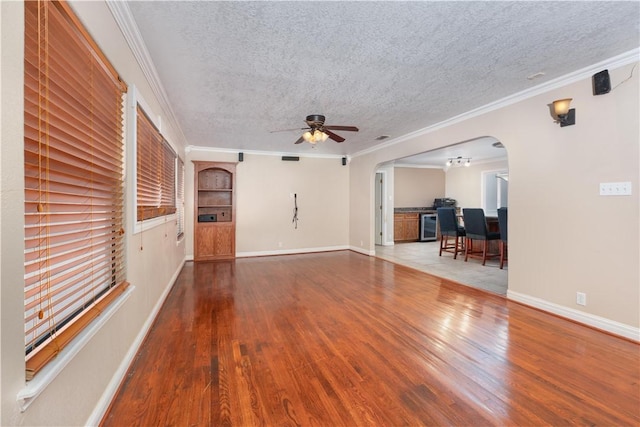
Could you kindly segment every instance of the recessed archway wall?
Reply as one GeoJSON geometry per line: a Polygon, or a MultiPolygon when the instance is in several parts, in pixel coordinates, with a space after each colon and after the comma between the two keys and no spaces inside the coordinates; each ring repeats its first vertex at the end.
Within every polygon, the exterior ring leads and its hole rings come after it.
{"type": "Polygon", "coordinates": [[[378,164],[490,134],[507,147],[510,176],[510,249],[509,290],[508,297],[636,340],[640,340],[640,274],[638,269],[640,222],[638,191],[630,196],[603,198],[598,191],[600,182],[631,182],[634,189],[638,188],[640,125],[638,72],[630,78],[633,63],[608,67],[614,84],[630,79],[605,96],[592,96],[591,70],[571,83],[465,119],[459,119],[390,143],[384,148],[354,156],[350,165],[350,246],[369,255],[374,252],[373,231],[373,181],[378,164]],[[576,125],[562,128],[550,118],[548,106],[553,100],[572,96],[577,117],[576,125]],[[576,305],[576,292],[587,293],[587,306],[576,305]]]}

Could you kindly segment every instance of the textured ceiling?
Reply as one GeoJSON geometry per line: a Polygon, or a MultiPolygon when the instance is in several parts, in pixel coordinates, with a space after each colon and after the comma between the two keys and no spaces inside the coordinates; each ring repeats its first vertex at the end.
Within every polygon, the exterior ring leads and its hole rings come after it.
{"type": "Polygon", "coordinates": [[[640,43],[640,2],[628,2],[366,2],[302,2],[136,1],[127,3],[188,145],[247,150],[346,155],[356,153],[380,143],[374,139],[382,134],[397,138],[638,47],[640,43]],[[307,114],[324,114],[328,125],[357,125],[361,132],[336,132],[347,139],[342,145],[329,140],[314,147],[308,144],[292,145],[301,133],[296,131],[269,133],[274,130],[304,127],[307,114]],[[534,80],[526,79],[539,71],[546,74],[534,80]]]}

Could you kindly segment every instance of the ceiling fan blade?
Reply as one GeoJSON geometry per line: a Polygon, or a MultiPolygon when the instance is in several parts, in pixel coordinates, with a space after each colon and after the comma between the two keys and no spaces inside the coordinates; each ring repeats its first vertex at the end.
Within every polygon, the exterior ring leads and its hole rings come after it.
{"type": "Polygon", "coordinates": [[[345,126],[331,125],[329,126],[324,126],[325,129],[335,130],[344,131],[351,131],[356,132],[360,130],[357,127],[353,126],[345,126]]]}
{"type": "Polygon", "coordinates": [[[324,132],[333,140],[339,143],[340,143],[346,140],[342,137],[332,132],[325,127],[323,131],[324,132]]]}
{"type": "Polygon", "coordinates": [[[268,131],[271,133],[281,132],[290,131],[294,131],[307,130],[311,128],[306,127],[308,128],[298,128],[284,129],[268,131]]]}
{"type": "Polygon", "coordinates": [[[293,144],[299,144],[303,142],[304,140],[302,136],[293,144]]]}

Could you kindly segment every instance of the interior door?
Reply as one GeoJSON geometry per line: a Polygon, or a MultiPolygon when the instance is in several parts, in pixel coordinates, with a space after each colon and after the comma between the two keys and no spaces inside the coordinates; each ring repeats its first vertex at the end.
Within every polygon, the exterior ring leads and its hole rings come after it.
{"type": "Polygon", "coordinates": [[[375,181],[375,245],[383,245],[383,173],[376,173],[375,181]]]}

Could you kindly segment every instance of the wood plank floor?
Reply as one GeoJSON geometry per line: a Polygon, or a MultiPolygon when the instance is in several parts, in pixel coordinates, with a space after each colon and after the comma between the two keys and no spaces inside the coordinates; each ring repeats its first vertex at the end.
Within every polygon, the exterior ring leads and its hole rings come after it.
{"type": "Polygon", "coordinates": [[[524,425],[585,425],[622,426],[640,425],[640,346],[509,301],[501,297],[443,280],[387,261],[347,251],[244,259],[226,262],[186,264],[101,424],[105,426],[270,426],[524,425]]]}

